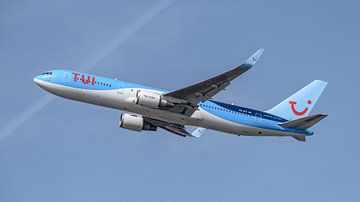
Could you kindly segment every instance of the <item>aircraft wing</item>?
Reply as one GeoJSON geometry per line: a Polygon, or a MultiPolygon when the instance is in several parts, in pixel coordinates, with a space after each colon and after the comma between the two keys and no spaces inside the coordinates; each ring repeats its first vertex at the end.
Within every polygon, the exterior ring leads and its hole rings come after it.
{"type": "Polygon", "coordinates": [[[194,112],[196,107],[198,103],[205,101],[209,99],[229,85],[231,81],[239,76],[248,70],[256,63],[263,52],[263,49],[259,49],[241,65],[235,68],[217,76],[213,77],[209,79],[181,89],[164,94],[164,98],[176,104],[169,111],[183,114],[189,116],[194,112]]]}
{"type": "Polygon", "coordinates": [[[173,133],[180,136],[184,137],[189,136],[193,137],[198,138],[204,133],[206,129],[204,128],[198,127],[193,133],[189,133],[186,129],[184,125],[176,124],[168,122],[166,122],[154,119],[144,117],[145,121],[163,129],[173,133]]]}

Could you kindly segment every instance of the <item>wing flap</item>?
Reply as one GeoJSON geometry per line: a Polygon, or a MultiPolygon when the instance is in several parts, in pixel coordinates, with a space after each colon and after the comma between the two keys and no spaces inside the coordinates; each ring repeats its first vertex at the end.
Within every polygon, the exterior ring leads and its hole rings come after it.
{"type": "Polygon", "coordinates": [[[186,129],[184,125],[176,124],[159,120],[148,118],[144,118],[146,122],[148,122],[152,124],[165,130],[180,136],[184,137],[189,136],[193,137],[198,138],[207,130],[204,128],[199,127],[191,133],[189,133],[186,129]]]}
{"type": "Polygon", "coordinates": [[[177,135],[179,135],[183,137],[189,136],[192,135],[183,128],[174,126],[175,125],[168,125],[166,126],[160,128],[162,128],[177,135]]]}

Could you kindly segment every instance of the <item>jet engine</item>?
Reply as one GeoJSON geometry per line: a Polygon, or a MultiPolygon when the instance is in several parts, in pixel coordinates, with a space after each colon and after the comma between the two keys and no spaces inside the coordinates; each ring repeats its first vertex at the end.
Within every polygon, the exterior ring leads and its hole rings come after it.
{"type": "Polygon", "coordinates": [[[153,108],[164,107],[170,107],[174,106],[174,104],[164,99],[163,99],[162,95],[157,93],[146,91],[139,90],[137,93],[136,98],[136,104],[153,108]]]}
{"type": "Polygon", "coordinates": [[[143,117],[141,115],[133,114],[127,114],[125,113],[121,115],[119,123],[119,127],[131,130],[138,131],[144,130],[151,131],[156,131],[157,129],[157,127],[145,121],[143,117]]]}

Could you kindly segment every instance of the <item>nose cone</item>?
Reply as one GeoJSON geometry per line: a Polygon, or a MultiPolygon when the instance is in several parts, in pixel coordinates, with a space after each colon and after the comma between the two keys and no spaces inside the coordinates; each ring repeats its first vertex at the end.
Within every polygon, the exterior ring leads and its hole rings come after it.
{"type": "Polygon", "coordinates": [[[44,74],[38,75],[33,79],[36,84],[42,88],[46,90],[49,90],[46,88],[48,88],[50,80],[51,75],[47,73],[42,73],[44,74]]]}
{"type": "Polygon", "coordinates": [[[46,85],[44,81],[42,80],[41,79],[39,76],[35,76],[37,77],[33,77],[35,78],[33,79],[36,84],[40,87],[46,90],[46,85]]]}
{"type": "Polygon", "coordinates": [[[34,79],[33,79],[36,84],[39,85],[40,81],[39,76],[35,76],[34,79]]]}

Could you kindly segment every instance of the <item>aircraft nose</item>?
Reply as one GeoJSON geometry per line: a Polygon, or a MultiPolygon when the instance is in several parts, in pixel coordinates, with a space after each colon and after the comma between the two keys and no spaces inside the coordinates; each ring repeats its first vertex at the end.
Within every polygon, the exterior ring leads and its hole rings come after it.
{"type": "Polygon", "coordinates": [[[43,78],[45,77],[42,75],[39,75],[35,76],[33,80],[38,86],[43,87],[44,83],[44,81],[47,81],[47,78],[43,78]]]}
{"type": "Polygon", "coordinates": [[[33,78],[34,83],[36,83],[39,87],[43,88],[47,88],[46,87],[50,81],[51,77],[50,79],[52,73],[48,72],[45,72],[45,73],[38,75],[33,78]]]}
{"type": "Polygon", "coordinates": [[[40,76],[35,76],[33,80],[38,86],[40,81],[39,77],[40,76]]]}

